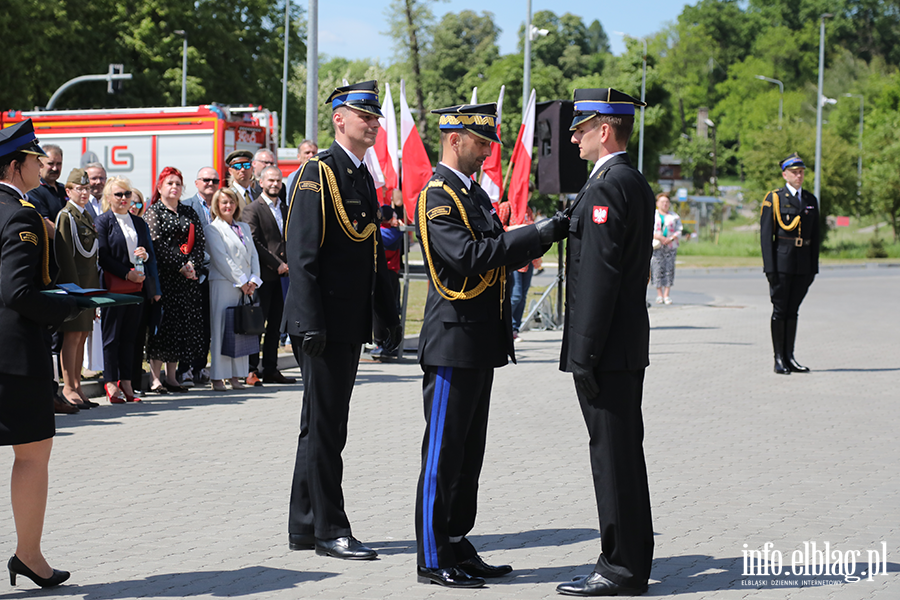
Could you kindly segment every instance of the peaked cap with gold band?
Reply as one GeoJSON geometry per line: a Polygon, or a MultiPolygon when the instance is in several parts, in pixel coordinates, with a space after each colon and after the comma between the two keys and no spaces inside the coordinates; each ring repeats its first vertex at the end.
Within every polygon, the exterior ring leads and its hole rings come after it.
{"type": "Polygon", "coordinates": [[[789,169],[793,170],[796,169],[805,169],[806,167],[803,161],[796,152],[785,159],[779,163],[782,172],[789,169]]]}
{"type": "Polygon", "coordinates": [[[384,116],[381,110],[381,105],[378,98],[379,93],[377,80],[371,80],[336,88],[329,97],[327,102],[331,103],[333,112],[342,106],[346,106],[380,117],[384,116]]]}
{"type": "Polygon", "coordinates": [[[432,110],[433,114],[440,115],[439,128],[444,131],[464,129],[478,136],[495,143],[501,143],[497,133],[497,106],[495,102],[485,104],[470,104],[432,110]]]}
{"type": "Polygon", "coordinates": [[[27,119],[0,131],[0,159],[16,152],[22,152],[36,155],[40,157],[47,157],[47,155],[40,146],[36,137],[31,119],[27,119]]]}
{"type": "Polygon", "coordinates": [[[610,88],[595,88],[593,89],[575,89],[574,94],[574,117],[570,130],[575,130],[579,124],[587,121],[596,116],[601,115],[634,116],[635,112],[635,106],[643,107],[647,104],[618,90],[610,88]]]}

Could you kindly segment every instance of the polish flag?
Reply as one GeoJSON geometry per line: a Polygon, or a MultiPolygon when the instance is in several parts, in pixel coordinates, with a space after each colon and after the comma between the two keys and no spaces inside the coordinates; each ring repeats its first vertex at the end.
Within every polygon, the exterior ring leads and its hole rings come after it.
{"type": "MultiPolygon", "coordinates": [[[[491,143],[491,154],[487,160],[483,163],[480,185],[487,193],[496,208],[503,195],[502,165],[501,144],[497,143],[491,143]]],[[[500,132],[500,126],[503,98],[504,98],[505,86],[501,86],[499,97],[497,103],[497,133],[499,138],[500,132]]]]}
{"type": "Polygon", "coordinates": [[[513,170],[510,181],[508,194],[511,207],[510,223],[514,225],[524,223],[529,195],[529,184],[531,172],[535,119],[536,92],[534,88],[531,93],[525,114],[512,155],[513,170]]]}
{"type": "Polygon", "coordinates": [[[414,220],[417,199],[421,191],[427,184],[432,175],[432,167],[429,159],[407,103],[405,87],[405,81],[401,79],[400,88],[400,117],[402,168],[402,178],[401,185],[407,222],[411,224],[414,220]]]}
{"type": "Polygon", "coordinates": [[[390,87],[386,84],[386,90],[382,106],[383,117],[379,119],[380,127],[378,132],[374,149],[384,180],[383,187],[380,194],[381,204],[391,204],[393,190],[399,188],[399,179],[398,140],[396,118],[390,87]]]}

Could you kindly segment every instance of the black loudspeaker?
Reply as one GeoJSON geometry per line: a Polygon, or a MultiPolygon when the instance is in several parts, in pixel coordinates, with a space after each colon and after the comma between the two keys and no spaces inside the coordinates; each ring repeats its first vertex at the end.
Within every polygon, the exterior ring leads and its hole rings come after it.
{"type": "Polygon", "coordinates": [[[572,143],[569,128],[573,119],[574,101],[550,101],[536,104],[535,142],[538,149],[537,187],[540,192],[546,194],[566,194],[579,192],[588,179],[588,162],[580,158],[578,146],[572,143]]]}

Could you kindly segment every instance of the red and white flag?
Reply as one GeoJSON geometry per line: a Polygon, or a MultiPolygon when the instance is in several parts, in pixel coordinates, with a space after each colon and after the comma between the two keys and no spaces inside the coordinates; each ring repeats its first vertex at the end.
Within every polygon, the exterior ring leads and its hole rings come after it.
{"type": "Polygon", "coordinates": [[[512,157],[513,169],[508,192],[511,211],[510,224],[515,225],[524,223],[529,196],[529,184],[531,173],[534,134],[536,93],[533,88],[526,110],[524,118],[513,151],[512,157]]]}
{"type": "Polygon", "coordinates": [[[432,175],[432,166],[429,159],[407,103],[405,89],[405,81],[401,79],[400,88],[400,117],[402,168],[402,191],[405,210],[408,223],[413,223],[417,199],[421,191],[427,184],[432,175]]]}
{"type": "MultiPolygon", "coordinates": [[[[486,191],[492,202],[496,207],[503,195],[502,161],[501,144],[494,142],[491,145],[491,154],[487,160],[482,164],[482,172],[480,180],[480,186],[486,191]]],[[[499,97],[497,103],[497,135],[500,136],[500,128],[503,98],[504,98],[505,86],[501,86],[499,97]]]]}
{"type": "Polygon", "coordinates": [[[393,190],[399,189],[399,180],[398,141],[396,117],[390,88],[387,83],[384,99],[382,103],[382,112],[384,116],[379,119],[380,127],[377,136],[374,151],[384,180],[382,189],[379,194],[380,204],[391,204],[393,190]]]}

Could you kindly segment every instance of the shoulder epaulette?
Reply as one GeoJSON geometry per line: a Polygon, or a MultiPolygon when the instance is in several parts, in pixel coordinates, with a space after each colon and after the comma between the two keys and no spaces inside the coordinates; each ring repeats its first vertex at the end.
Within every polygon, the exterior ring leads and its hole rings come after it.
{"type": "Polygon", "coordinates": [[[33,204],[28,201],[23,199],[19,199],[19,203],[20,202],[22,206],[29,208],[36,208],[33,204]]]}

